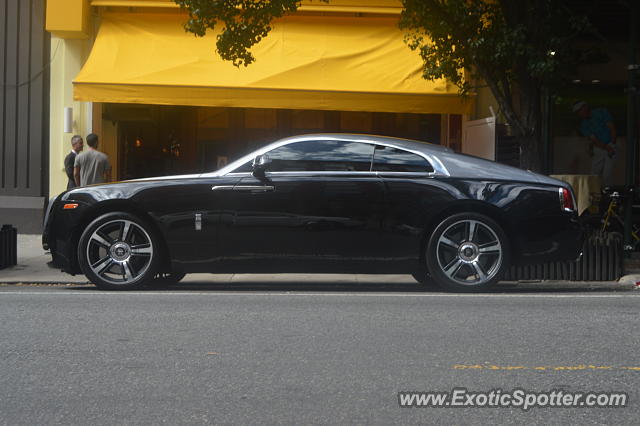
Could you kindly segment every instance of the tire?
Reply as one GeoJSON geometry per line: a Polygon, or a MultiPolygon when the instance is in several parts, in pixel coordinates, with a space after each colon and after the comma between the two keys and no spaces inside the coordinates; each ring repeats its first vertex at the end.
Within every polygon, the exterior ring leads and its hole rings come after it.
{"type": "Polygon", "coordinates": [[[425,266],[419,271],[418,271],[411,273],[411,275],[421,286],[426,287],[433,287],[435,284],[434,280],[428,272],[425,266]]]}
{"type": "Polygon", "coordinates": [[[503,229],[492,219],[484,215],[476,213],[460,213],[443,220],[435,229],[429,239],[426,254],[426,262],[431,275],[438,285],[448,290],[471,292],[486,290],[497,282],[509,266],[509,242],[503,229]]]}
{"type": "Polygon", "coordinates": [[[183,272],[170,272],[168,273],[157,273],[153,280],[149,284],[155,287],[161,287],[170,286],[176,284],[182,280],[187,274],[183,272]]]}
{"type": "Polygon", "coordinates": [[[92,221],[82,234],[78,246],[78,259],[80,267],[89,280],[102,290],[131,290],[140,288],[153,279],[157,272],[160,255],[160,240],[156,235],[153,229],[147,222],[132,214],[123,212],[106,213],[92,221]]]}

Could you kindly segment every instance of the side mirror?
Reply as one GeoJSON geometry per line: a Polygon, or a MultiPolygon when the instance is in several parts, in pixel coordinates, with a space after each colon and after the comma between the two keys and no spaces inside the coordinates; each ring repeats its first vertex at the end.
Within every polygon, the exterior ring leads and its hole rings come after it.
{"type": "Polygon", "coordinates": [[[265,177],[266,171],[268,167],[271,162],[270,158],[265,154],[259,155],[254,159],[252,166],[253,167],[252,172],[253,176],[259,179],[264,179],[265,177]]]}

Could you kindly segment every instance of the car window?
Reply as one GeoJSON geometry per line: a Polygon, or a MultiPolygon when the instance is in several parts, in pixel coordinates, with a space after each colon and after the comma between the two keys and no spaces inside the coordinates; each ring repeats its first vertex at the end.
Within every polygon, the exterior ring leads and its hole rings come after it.
{"type": "Polygon", "coordinates": [[[357,142],[317,140],[291,143],[274,149],[266,153],[270,160],[268,171],[370,171],[374,145],[357,142]]]}
{"type": "Polygon", "coordinates": [[[233,170],[231,173],[251,173],[253,169],[253,162],[254,160],[252,159],[239,167],[233,170]]]}
{"type": "Polygon", "coordinates": [[[419,155],[396,148],[377,145],[375,149],[373,164],[373,171],[400,172],[434,172],[433,167],[426,159],[419,155]]]}

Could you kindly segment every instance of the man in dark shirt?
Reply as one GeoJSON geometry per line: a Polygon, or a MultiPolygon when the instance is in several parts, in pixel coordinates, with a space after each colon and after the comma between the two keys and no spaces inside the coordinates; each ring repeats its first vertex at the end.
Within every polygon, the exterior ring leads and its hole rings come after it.
{"type": "Polygon", "coordinates": [[[65,171],[68,178],[67,190],[72,189],[76,187],[74,179],[74,168],[76,155],[83,150],[83,138],[79,135],[74,135],[71,140],[72,149],[70,153],[65,157],[64,162],[65,171]]]}

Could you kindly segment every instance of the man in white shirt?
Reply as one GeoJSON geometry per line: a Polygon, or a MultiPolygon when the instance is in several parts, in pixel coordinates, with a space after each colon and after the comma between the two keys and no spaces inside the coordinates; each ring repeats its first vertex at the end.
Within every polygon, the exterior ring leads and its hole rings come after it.
{"type": "Polygon", "coordinates": [[[97,150],[98,144],[98,136],[92,132],[85,138],[88,145],[88,149],[78,155],[75,160],[74,174],[74,178],[76,185],[81,186],[103,183],[107,182],[111,180],[111,167],[107,155],[97,150]]]}

